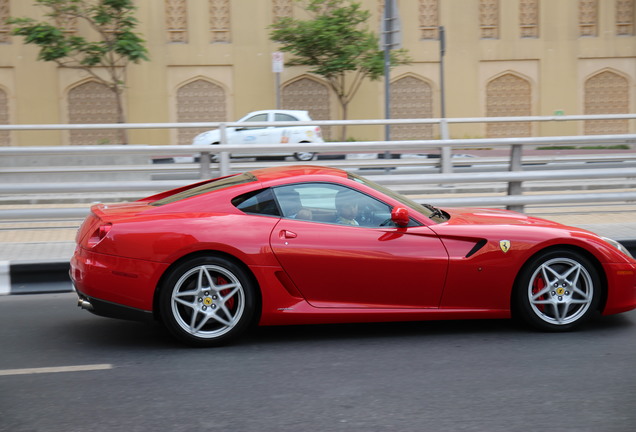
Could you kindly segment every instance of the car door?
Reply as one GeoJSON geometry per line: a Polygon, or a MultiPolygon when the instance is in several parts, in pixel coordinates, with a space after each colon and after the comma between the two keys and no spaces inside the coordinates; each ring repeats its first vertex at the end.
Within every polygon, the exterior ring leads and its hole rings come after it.
{"type": "Polygon", "coordinates": [[[259,113],[243,119],[242,122],[247,124],[235,128],[229,138],[230,143],[235,144],[256,144],[266,142],[266,137],[269,132],[269,128],[262,126],[249,126],[249,122],[263,122],[272,121],[268,117],[268,113],[259,113]]]}
{"type": "Polygon", "coordinates": [[[361,211],[358,225],[348,225],[337,221],[336,197],[347,187],[338,185],[317,183],[313,184],[292,185],[274,189],[277,197],[298,196],[301,203],[292,205],[281,203],[283,217],[271,232],[270,243],[273,251],[283,268],[309,303],[316,307],[367,308],[438,308],[444,285],[448,263],[447,253],[438,237],[427,226],[416,226],[405,228],[380,226],[390,214],[390,206],[356,190],[348,189],[346,201],[357,201],[361,211]],[[284,213],[286,208],[290,209],[288,214],[284,213]],[[298,218],[301,211],[305,214],[298,218]]]}
{"type": "MultiPolygon", "coordinates": [[[[261,142],[264,144],[277,144],[283,142],[283,135],[285,131],[284,127],[269,126],[267,130],[267,135],[262,137],[263,139],[261,142]]],[[[281,121],[278,113],[270,112],[269,115],[268,121],[272,122],[281,121]]]]}
{"type": "MultiPolygon", "coordinates": [[[[296,142],[301,141],[298,139],[299,131],[302,127],[294,126],[284,126],[282,127],[276,127],[271,131],[272,137],[272,142],[279,143],[283,143],[296,142]]],[[[286,113],[274,113],[274,122],[281,122],[300,121],[296,117],[286,113]]]]}

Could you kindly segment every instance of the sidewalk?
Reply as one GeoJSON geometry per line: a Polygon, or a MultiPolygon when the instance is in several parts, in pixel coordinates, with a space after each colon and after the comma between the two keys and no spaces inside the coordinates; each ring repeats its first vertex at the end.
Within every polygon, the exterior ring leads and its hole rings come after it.
{"type": "MultiPolygon", "coordinates": [[[[34,228],[24,227],[14,230],[0,230],[0,262],[7,261],[14,263],[61,262],[68,262],[74,251],[75,245],[74,240],[77,227],[55,228],[47,228],[44,224],[34,228]]],[[[614,212],[605,212],[600,206],[597,213],[586,213],[574,210],[565,211],[551,210],[548,215],[538,211],[534,212],[528,210],[528,214],[541,217],[572,226],[583,228],[596,233],[600,235],[623,241],[625,240],[636,241],[636,211],[614,212]]]]}
{"type": "Polygon", "coordinates": [[[76,228],[49,228],[40,226],[33,228],[21,228],[13,230],[6,230],[0,231],[0,262],[4,261],[17,262],[68,262],[73,254],[75,246],[75,234],[79,223],[76,228]]]}

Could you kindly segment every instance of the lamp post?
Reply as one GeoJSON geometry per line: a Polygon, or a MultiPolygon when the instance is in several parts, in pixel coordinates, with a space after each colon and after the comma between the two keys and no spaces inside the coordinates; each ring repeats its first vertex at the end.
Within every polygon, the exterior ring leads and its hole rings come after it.
{"type": "MultiPolygon", "coordinates": [[[[448,124],[446,120],[445,95],[444,70],[444,58],[446,49],[445,34],[445,30],[443,26],[439,26],[438,28],[440,47],[440,115],[441,119],[440,124],[440,136],[442,140],[448,140],[449,138],[448,124]]],[[[441,147],[441,173],[448,173],[452,172],[451,149],[449,146],[445,145],[441,147]]]]}
{"type": "MultiPolygon", "coordinates": [[[[381,39],[384,52],[385,99],[385,117],[387,120],[391,118],[390,101],[390,78],[391,56],[391,49],[400,48],[401,44],[400,38],[401,32],[396,0],[385,0],[384,11],[384,15],[382,23],[381,39]]],[[[385,141],[390,141],[391,137],[390,128],[390,124],[385,124],[385,141]]],[[[384,154],[385,159],[391,158],[391,153],[387,150],[384,154]]]]}

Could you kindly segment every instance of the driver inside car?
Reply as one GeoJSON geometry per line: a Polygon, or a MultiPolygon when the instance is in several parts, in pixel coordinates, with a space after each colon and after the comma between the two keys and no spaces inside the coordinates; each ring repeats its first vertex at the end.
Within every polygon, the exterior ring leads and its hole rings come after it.
{"type": "Polygon", "coordinates": [[[356,198],[356,194],[348,190],[340,190],[335,197],[335,205],[337,214],[336,223],[344,225],[350,225],[357,226],[360,224],[356,219],[358,212],[358,204],[356,198]]]}

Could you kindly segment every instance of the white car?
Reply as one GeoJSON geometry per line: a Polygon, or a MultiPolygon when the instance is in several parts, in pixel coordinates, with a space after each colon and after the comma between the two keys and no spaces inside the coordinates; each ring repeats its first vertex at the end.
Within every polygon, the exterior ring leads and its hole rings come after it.
{"type": "MultiPolygon", "coordinates": [[[[316,126],[251,126],[247,125],[236,127],[228,127],[226,131],[228,144],[249,144],[304,143],[323,143],[320,127],[316,126]]],[[[307,111],[295,110],[263,110],[250,113],[236,122],[279,122],[312,121],[307,111]]],[[[197,135],[193,141],[193,145],[212,145],[220,143],[220,130],[211,130],[197,135]]],[[[311,161],[315,156],[314,152],[295,152],[293,153],[279,153],[263,155],[251,154],[244,154],[236,155],[242,157],[273,156],[278,157],[291,156],[300,161],[311,161]]]]}

